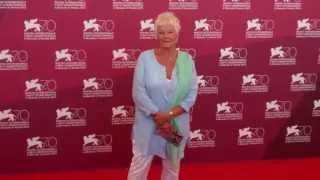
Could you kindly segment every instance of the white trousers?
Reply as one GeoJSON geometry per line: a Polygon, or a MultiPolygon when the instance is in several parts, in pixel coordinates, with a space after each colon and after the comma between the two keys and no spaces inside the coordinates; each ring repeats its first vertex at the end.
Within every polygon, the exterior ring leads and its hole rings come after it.
{"type": "MultiPolygon", "coordinates": [[[[151,164],[153,159],[153,155],[147,156],[146,156],[139,152],[137,152],[137,147],[136,149],[134,142],[133,144],[133,156],[128,175],[128,180],[147,180],[148,175],[151,164]]],[[[178,180],[179,178],[179,173],[180,167],[179,168],[173,168],[173,164],[167,159],[163,159],[162,162],[162,167],[161,180],[178,180]]],[[[179,161],[179,167],[180,163],[179,161]]]]}

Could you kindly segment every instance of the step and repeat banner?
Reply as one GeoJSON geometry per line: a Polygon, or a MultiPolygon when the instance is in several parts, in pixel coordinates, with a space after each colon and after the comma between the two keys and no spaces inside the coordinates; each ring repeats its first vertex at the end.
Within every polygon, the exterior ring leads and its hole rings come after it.
{"type": "Polygon", "coordinates": [[[195,105],[190,113],[192,117],[190,135],[185,162],[211,162],[320,156],[320,95],[319,80],[320,58],[320,3],[310,0],[118,0],[0,0],[0,146],[1,172],[39,171],[80,168],[128,167],[131,156],[131,145],[130,136],[134,113],[134,106],[131,96],[133,70],[140,53],[144,50],[157,47],[154,22],[156,15],[167,10],[175,12],[181,20],[182,26],[178,45],[180,50],[189,52],[194,59],[198,73],[199,95],[195,105]]]}

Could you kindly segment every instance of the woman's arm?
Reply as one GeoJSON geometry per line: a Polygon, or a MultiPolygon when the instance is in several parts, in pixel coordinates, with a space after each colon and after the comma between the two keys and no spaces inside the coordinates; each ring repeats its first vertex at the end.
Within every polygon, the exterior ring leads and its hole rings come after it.
{"type": "Polygon", "coordinates": [[[170,109],[169,112],[162,112],[154,113],[154,118],[157,123],[157,124],[161,124],[169,120],[182,114],[186,112],[189,112],[190,109],[194,104],[195,103],[198,92],[197,75],[195,65],[193,60],[192,60],[190,55],[189,54],[190,61],[191,59],[192,61],[192,67],[191,84],[189,92],[180,104],[170,109]]]}
{"type": "Polygon", "coordinates": [[[134,74],[133,83],[132,97],[136,107],[143,112],[148,116],[153,114],[159,111],[159,108],[153,103],[151,99],[148,95],[146,91],[145,79],[146,77],[145,72],[145,68],[147,68],[143,59],[144,57],[144,53],[141,53],[138,59],[137,64],[135,68],[134,74]]]}
{"type": "Polygon", "coordinates": [[[191,108],[194,104],[196,100],[198,92],[197,74],[194,61],[192,59],[190,55],[189,54],[189,58],[192,62],[192,67],[191,82],[189,91],[185,98],[182,101],[178,106],[172,108],[171,110],[175,116],[177,116],[185,112],[189,112],[191,108]]]}

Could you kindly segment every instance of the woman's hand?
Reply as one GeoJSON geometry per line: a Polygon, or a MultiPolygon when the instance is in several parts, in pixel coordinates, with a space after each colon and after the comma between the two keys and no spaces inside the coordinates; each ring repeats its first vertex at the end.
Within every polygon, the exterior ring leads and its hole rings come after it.
{"type": "Polygon", "coordinates": [[[171,118],[171,117],[168,113],[164,112],[157,112],[156,114],[155,112],[154,119],[154,120],[157,125],[157,126],[161,127],[164,123],[169,122],[170,122],[171,118]]]}
{"type": "Polygon", "coordinates": [[[160,131],[161,131],[167,134],[171,134],[172,132],[172,126],[169,122],[165,122],[164,124],[159,127],[160,131]]]}

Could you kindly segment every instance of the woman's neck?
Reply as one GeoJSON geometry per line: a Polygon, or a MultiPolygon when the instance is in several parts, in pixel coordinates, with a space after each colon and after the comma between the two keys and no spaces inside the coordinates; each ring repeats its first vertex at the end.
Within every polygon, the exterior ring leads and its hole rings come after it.
{"type": "Polygon", "coordinates": [[[161,54],[166,54],[170,55],[175,53],[176,51],[176,47],[172,47],[168,48],[159,47],[158,50],[161,54]]]}

